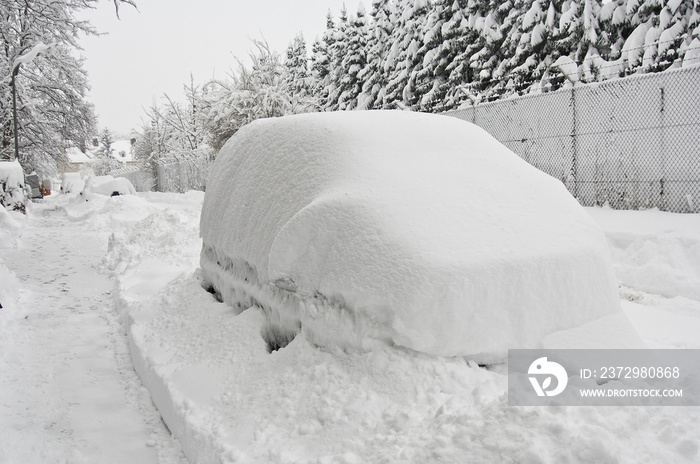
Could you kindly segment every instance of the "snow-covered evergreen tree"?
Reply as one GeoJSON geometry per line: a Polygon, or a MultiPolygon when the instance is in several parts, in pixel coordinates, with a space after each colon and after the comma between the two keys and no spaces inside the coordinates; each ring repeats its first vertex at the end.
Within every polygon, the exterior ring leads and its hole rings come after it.
{"type": "Polygon", "coordinates": [[[334,111],[339,109],[339,99],[344,89],[342,81],[345,77],[343,70],[343,61],[347,55],[348,45],[347,35],[349,26],[349,19],[347,11],[344,6],[341,11],[338,23],[332,31],[332,43],[329,47],[329,75],[328,98],[325,107],[326,110],[334,111]]]}
{"type": "Polygon", "coordinates": [[[329,10],[326,17],[326,30],[321,39],[318,39],[314,42],[312,50],[312,66],[311,70],[313,95],[314,95],[320,108],[327,108],[329,105],[329,97],[331,86],[331,62],[332,58],[331,54],[335,40],[334,36],[335,26],[331,13],[329,10]]]}
{"type": "Polygon", "coordinates": [[[408,88],[412,90],[407,94],[406,104],[413,108],[419,109],[423,111],[429,111],[436,108],[441,108],[444,104],[436,93],[444,77],[439,68],[438,56],[443,45],[442,26],[446,19],[443,10],[445,6],[443,1],[439,0],[426,4],[426,10],[419,15],[425,17],[417,34],[420,42],[408,80],[408,88]]]}
{"type": "MultiPolygon", "coordinates": [[[[464,48],[460,38],[467,36],[466,23],[463,18],[461,0],[436,0],[433,4],[437,11],[438,19],[434,28],[429,46],[421,75],[417,76],[419,86],[430,85],[430,89],[422,96],[426,104],[421,104],[421,109],[431,111],[441,111],[454,108],[449,95],[451,88],[450,77],[457,57],[464,48]],[[439,25],[439,31],[434,29],[439,25]]],[[[460,78],[457,85],[461,85],[464,79],[460,78]]]]}
{"type": "Polygon", "coordinates": [[[413,89],[408,86],[410,75],[416,63],[416,57],[422,41],[420,33],[425,14],[428,7],[427,0],[409,0],[399,4],[395,14],[397,23],[391,38],[392,47],[390,48],[384,68],[387,75],[387,83],[384,106],[406,108],[406,101],[412,98],[413,89]]]}
{"type": "Polygon", "coordinates": [[[384,72],[384,64],[389,48],[389,44],[392,28],[391,18],[392,4],[391,0],[374,0],[372,5],[371,20],[368,33],[367,56],[366,62],[358,77],[363,83],[361,92],[358,98],[358,109],[377,109],[382,108],[386,83],[386,76],[384,72]]]}
{"type": "Polygon", "coordinates": [[[109,128],[104,128],[100,134],[99,141],[99,146],[97,152],[98,155],[106,157],[112,157],[114,153],[114,147],[113,149],[114,140],[113,136],[109,128]]]}
{"type": "Polygon", "coordinates": [[[92,165],[93,172],[97,175],[104,175],[108,174],[113,170],[121,167],[120,162],[113,156],[115,151],[113,147],[114,143],[114,139],[112,133],[108,128],[104,128],[99,137],[99,145],[96,151],[97,159],[92,165]]]}
{"type": "Polygon", "coordinates": [[[446,95],[446,106],[453,108],[458,107],[464,102],[475,103],[479,97],[474,85],[477,80],[480,70],[475,63],[478,52],[483,49],[484,41],[476,24],[483,18],[476,2],[472,0],[456,0],[452,4],[451,9],[452,15],[451,19],[445,22],[443,36],[449,37],[450,48],[445,50],[447,63],[446,70],[448,77],[446,95]]]}
{"type": "Polygon", "coordinates": [[[338,84],[338,95],[337,99],[338,109],[343,110],[347,110],[356,109],[358,105],[358,98],[361,93],[364,82],[361,77],[361,72],[366,65],[367,59],[368,34],[366,14],[362,5],[360,4],[356,15],[349,17],[347,31],[345,37],[346,46],[345,53],[340,62],[340,67],[339,71],[342,76],[338,84]]]}
{"type": "Polygon", "coordinates": [[[290,43],[286,52],[286,56],[284,64],[285,68],[285,77],[290,94],[295,98],[302,99],[307,99],[311,94],[311,81],[308,66],[308,60],[306,44],[302,33],[299,33],[290,43]]]}

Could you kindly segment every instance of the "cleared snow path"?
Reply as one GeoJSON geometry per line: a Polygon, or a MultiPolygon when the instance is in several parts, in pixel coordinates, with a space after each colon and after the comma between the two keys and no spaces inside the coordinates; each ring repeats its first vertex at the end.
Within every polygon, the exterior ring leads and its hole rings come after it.
{"type": "Polygon", "coordinates": [[[180,462],[180,454],[150,401],[150,397],[133,370],[124,333],[114,308],[111,279],[99,271],[107,244],[107,236],[86,228],[84,223],[70,221],[63,210],[52,206],[55,201],[48,201],[31,209],[17,248],[1,250],[0,267],[5,267],[1,289],[10,286],[9,280],[15,280],[16,302],[2,301],[6,313],[0,317],[0,434],[0,463],[44,462],[63,463],[136,463],[180,462]],[[16,280],[6,272],[14,272],[16,280]]]}

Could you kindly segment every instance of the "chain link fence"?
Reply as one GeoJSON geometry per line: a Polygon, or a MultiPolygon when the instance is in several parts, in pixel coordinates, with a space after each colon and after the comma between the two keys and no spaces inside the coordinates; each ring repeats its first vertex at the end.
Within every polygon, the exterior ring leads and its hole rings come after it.
{"type": "Polygon", "coordinates": [[[158,192],[176,192],[183,193],[189,190],[197,190],[204,191],[208,174],[212,161],[203,158],[195,160],[179,160],[161,163],[157,164],[157,179],[156,186],[158,192]]]}
{"type": "Polygon", "coordinates": [[[136,191],[141,192],[152,191],[155,184],[155,180],[150,172],[143,170],[141,166],[129,166],[119,169],[110,171],[110,175],[117,177],[123,177],[129,180],[134,187],[136,191]]]}
{"type": "Polygon", "coordinates": [[[700,213],[700,66],[577,86],[552,92],[480,104],[468,108],[445,113],[477,124],[532,165],[561,180],[575,197],[585,206],[609,204],[612,208],[629,209],[657,208],[667,211],[687,213],[700,213]]]}

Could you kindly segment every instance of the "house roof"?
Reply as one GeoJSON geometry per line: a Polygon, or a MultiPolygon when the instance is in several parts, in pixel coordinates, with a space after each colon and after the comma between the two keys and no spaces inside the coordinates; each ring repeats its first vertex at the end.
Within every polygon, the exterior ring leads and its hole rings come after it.
{"type": "Polygon", "coordinates": [[[67,158],[70,163],[90,163],[94,161],[94,154],[88,150],[84,153],[77,147],[69,147],[65,149],[65,154],[67,158]]]}

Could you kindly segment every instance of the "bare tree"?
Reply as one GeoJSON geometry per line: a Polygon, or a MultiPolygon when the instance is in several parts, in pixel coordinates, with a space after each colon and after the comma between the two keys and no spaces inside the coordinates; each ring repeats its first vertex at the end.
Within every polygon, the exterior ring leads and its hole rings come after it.
{"type": "MultiPolygon", "coordinates": [[[[27,170],[51,171],[61,157],[66,144],[82,146],[95,130],[94,108],[86,99],[88,80],[80,59],[76,58],[74,51],[80,49],[79,37],[98,33],[87,21],[78,19],[76,15],[82,10],[96,7],[98,0],[3,0],[0,15],[0,79],[3,84],[0,88],[0,159],[13,157],[15,141],[19,144],[20,161],[27,170]],[[16,115],[16,125],[12,113],[16,115]]],[[[114,0],[115,9],[124,4],[135,6],[133,0],[114,0]]]]}

